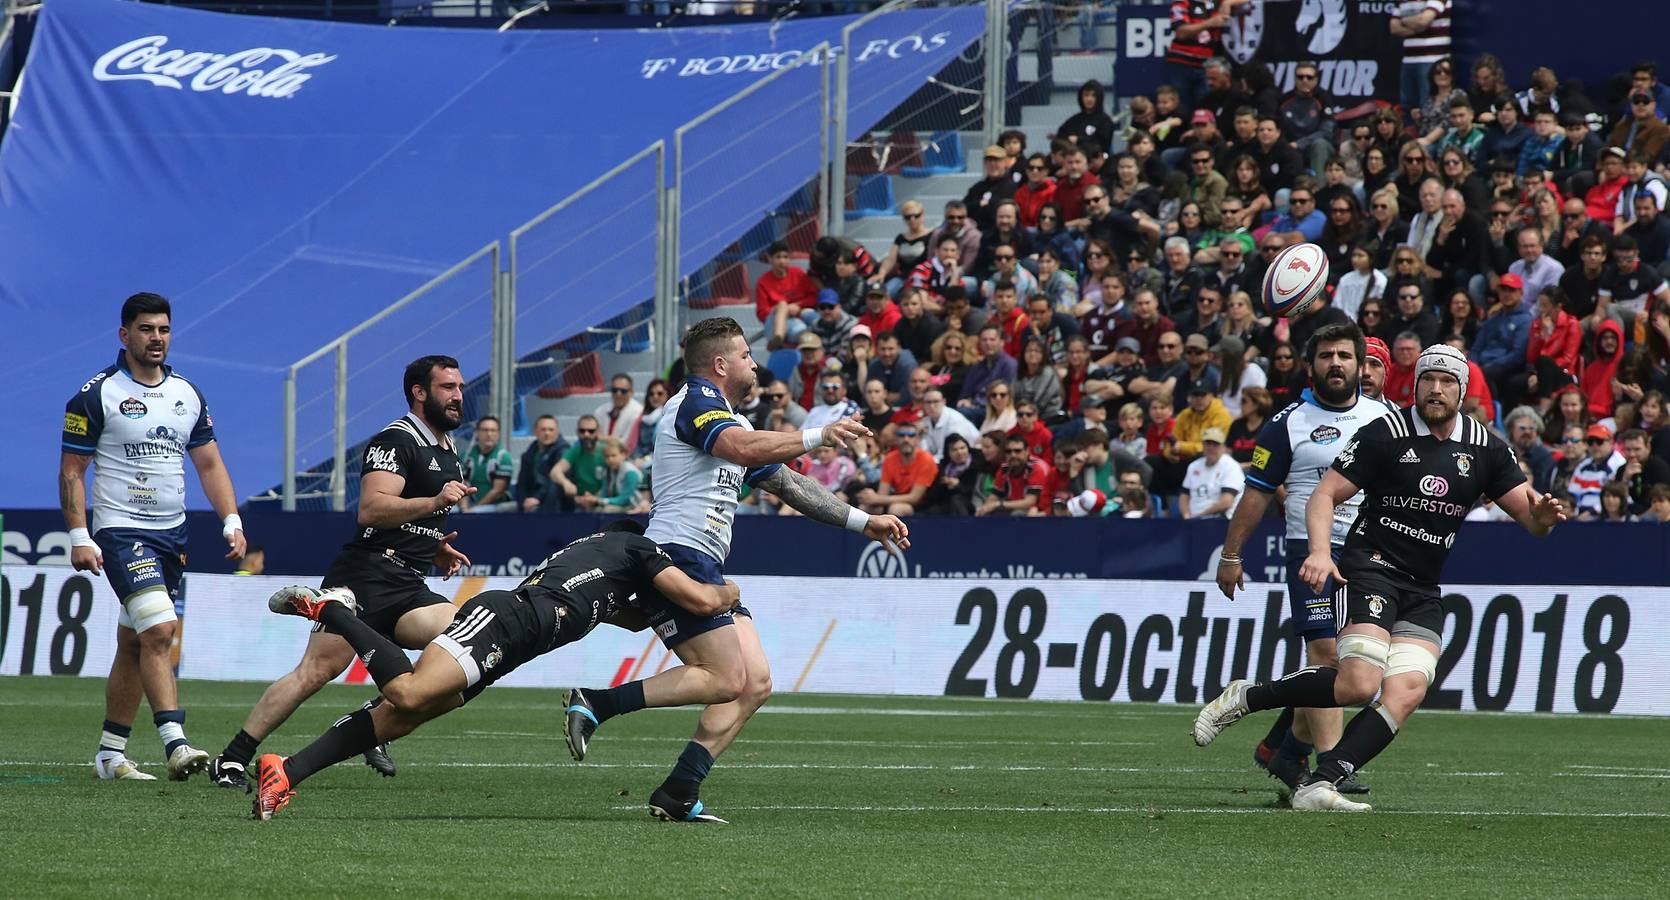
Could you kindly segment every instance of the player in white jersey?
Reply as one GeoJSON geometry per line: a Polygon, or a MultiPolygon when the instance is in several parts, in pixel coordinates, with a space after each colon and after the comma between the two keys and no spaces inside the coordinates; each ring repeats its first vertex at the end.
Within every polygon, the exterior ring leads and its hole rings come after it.
{"type": "MultiPolygon", "coordinates": [[[[698,322],[686,334],[684,354],[689,375],[684,386],[668,402],[656,429],[652,517],[644,535],[659,544],[678,567],[700,583],[724,584],[722,566],[730,547],[735,507],[742,484],[773,492],[788,506],[817,521],[846,528],[903,549],[909,546],[908,529],[891,515],[868,515],[844,503],[815,481],[782,465],[821,445],[841,446],[870,433],[856,418],[844,418],[824,427],[794,432],[759,432],[733,410],[756,382],[756,366],[740,326],[727,316],[698,322]]],[[[751,614],[743,605],[716,616],[697,616],[656,593],[639,594],[636,604],[665,644],[685,664],[648,679],[603,690],[574,689],[568,696],[566,734],[573,757],[583,761],[591,734],[608,718],[644,708],[706,703],[697,730],[668,778],[650,797],[650,811],[659,818],[683,822],[724,822],[704,810],[697,793],[710,768],[772,691],[769,668],[751,614]]]]}
{"type": "MultiPolygon", "coordinates": [[[[1285,486],[1286,556],[1288,595],[1294,632],[1304,640],[1309,665],[1336,665],[1336,636],[1343,624],[1336,621],[1331,585],[1319,594],[1299,579],[1298,572],[1308,553],[1305,511],[1308,500],[1339,451],[1362,426],[1393,410],[1391,406],[1360,392],[1361,366],[1367,354],[1366,340],[1355,324],[1341,323],[1319,328],[1304,348],[1313,386],[1302,391],[1300,399],[1270,419],[1260,432],[1245,482],[1248,488],[1230,524],[1217,570],[1217,583],[1230,600],[1243,584],[1241,549],[1261,519],[1278,487],[1285,486]]],[[[1339,709],[1313,710],[1285,710],[1254,753],[1255,762],[1292,788],[1302,781],[1311,748],[1327,752],[1340,740],[1344,717],[1339,709]]],[[[1336,557],[1357,516],[1361,494],[1335,509],[1331,541],[1336,557]]],[[[1349,778],[1338,787],[1342,793],[1367,793],[1367,787],[1349,778]]]]}
{"type": "Polygon", "coordinates": [[[59,478],[60,504],[72,541],[71,561],[75,569],[105,574],[122,606],[118,619],[117,648],[106,687],[106,717],[94,766],[101,779],[155,780],[124,755],[142,691],[165,746],[169,779],[183,781],[206,766],[210,757],[187,742],[171,657],[175,640],[186,543],[184,459],[189,454],[207,498],[221,517],[231,560],[243,556],[246,546],[234,488],[218,449],[211,418],[200,390],[165,364],[171,341],[171,307],[165,297],[141,292],[124,301],[118,337],[124,346],[115,363],[84,383],[66,406],[59,478]],[[91,520],[86,514],[85,477],[89,464],[95,465],[91,520]]]}

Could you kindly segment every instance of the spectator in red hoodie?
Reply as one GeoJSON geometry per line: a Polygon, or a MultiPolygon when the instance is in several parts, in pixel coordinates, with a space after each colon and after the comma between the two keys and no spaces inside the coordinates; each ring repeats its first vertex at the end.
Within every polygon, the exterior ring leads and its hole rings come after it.
{"type": "Polygon", "coordinates": [[[1613,383],[1623,354],[1622,327],[1613,319],[1603,319],[1595,329],[1593,358],[1584,367],[1579,382],[1580,389],[1587,400],[1590,414],[1597,419],[1612,416],[1614,401],[1613,383]]]}
{"type": "Polygon", "coordinates": [[[1047,462],[1051,460],[1053,434],[1047,426],[1042,422],[1037,405],[1029,400],[1023,400],[1016,405],[1017,423],[1007,434],[1012,437],[1019,437],[1025,440],[1032,455],[1047,462]]]}
{"type": "Polygon", "coordinates": [[[1585,205],[1588,218],[1610,229],[1616,216],[1618,200],[1629,180],[1624,170],[1625,152],[1622,148],[1610,147],[1603,151],[1600,158],[1599,177],[1598,183],[1585,194],[1585,205]]]}
{"type": "Polygon", "coordinates": [[[1536,313],[1527,347],[1527,370],[1507,378],[1502,399],[1505,408],[1516,408],[1522,399],[1538,399],[1551,397],[1561,388],[1576,382],[1581,366],[1582,329],[1578,320],[1564,310],[1565,294],[1558,286],[1549,285],[1538,295],[1536,313]]]}
{"type": "Polygon", "coordinates": [[[770,270],[760,275],[756,282],[756,312],[760,321],[767,324],[770,330],[772,347],[778,347],[793,343],[807,326],[802,320],[802,313],[811,311],[819,287],[806,271],[790,264],[790,250],[786,243],[779,241],[772,244],[769,249],[770,270]]]}
{"type": "Polygon", "coordinates": [[[1053,202],[1056,194],[1056,182],[1050,175],[1050,159],[1046,153],[1034,153],[1026,160],[1024,172],[1026,180],[1016,192],[1013,199],[1019,209],[1020,224],[1028,229],[1037,227],[1037,217],[1042,205],[1053,202]]]}
{"type": "Polygon", "coordinates": [[[888,296],[885,286],[880,282],[870,282],[865,291],[865,311],[859,317],[859,324],[867,326],[875,337],[892,332],[902,317],[900,309],[888,296]]]}

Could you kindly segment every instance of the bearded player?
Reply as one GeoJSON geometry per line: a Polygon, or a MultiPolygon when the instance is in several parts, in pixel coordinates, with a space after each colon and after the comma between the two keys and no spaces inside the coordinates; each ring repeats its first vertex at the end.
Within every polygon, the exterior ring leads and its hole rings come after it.
{"type": "MultiPolygon", "coordinates": [[[[1366,341],[1356,325],[1347,323],[1322,326],[1303,348],[1313,386],[1302,391],[1300,399],[1272,417],[1259,434],[1246,480],[1248,489],[1230,523],[1217,570],[1216,582],[1230,600],[1245,581],[1240,553],[1279,487],[1285,487],[1287,591],[1294,632],[1304,641],[1309,665],[1337,665],[1336,638],[1341,623],[1336,620],[1331,584],[1315,591],[1298,577],[1300,566],[1310,553],[1304,516],[1307,502],[1337,454],[1363,426],[1391,411],[1391,407],[1359,391],[1360,366],[1366,358],[1366,341]]],[[[1325,752],[1336,746],[1344,724],[1340,709],[1285,709],[1254,751],[1254,761],[1293,790],[1302,782],[1312,747],[1325,752]]],[[[1337,554],[1358,514],[1360,498],[1352,497],[1337,507],[1326,547],[1337,554]]],[[[1342,793],[1367,793],[1369,788],[1348,777],[1338,785],[1342,793]]]]}
{"type": "MultiPolygon", "coordinates": [[[[855,417],[799,432],[758,432],[734,410],[756,383],[756,366],[741,327],[728,316],[701,321],[687,331],[683,352],[690,377],[668,403],[655,431],[655,498],[646,535],[662,547],[679,569],[699,583],[721,585],[741,485],[774,492],[786,505],[817,521],[851,530],[902,549],[909,547],[907,527],[894,515],[867,515],[840,500],[814,480],[781,465],[819,446],[841,446],[870,433],[855,417]]],[[[611,717],[645,708],[685,704],[694,679],[707,693],[707,708],[672,772],[649,798],[651,814],[666,821],[725,823],[703,808],[698,791],[712,766],[771,692],[770,672],[750,610],[740,605],[715,615],[696,615],[653,590],[640,594],[637,604],[664,644],[684,665],[659,675],[604,690],[575,689],[568,695],[566,736],[574,759],[583,761],[592,732],[611,717]]]]}
{"type": "Polygon", "coordinates": [[[1510,447],[1477,421],[1458,414],[1469,376],[1467,359],[1456,349],[1440,344],[1426,348],[1415,365],[1415,405],[1386,415],[1364,426],[1336,457],[1305,508],[1310,551],[1299,578],[1320,593],[1330,579],[1339,586],[1333,603],[1346,624],[1338,639],[1338,664],[1307,667],[1265,684],[1236,679],[1200,711],[1193,728],[1194,742],[1203,747],[1250,711],[1288,707],[1308,709],[1336,708],[1376,701],[1354,716],[1333,750],[1320,754],[1317,767],[1293,794],[1293,809],[1365,812],[1372,807],[1343,797],[1336,785],[1386,749],[1423,699],[1436,670],[1444,615],[1437,578],[1468,512],[1481,497],[1488,497],[1535,536],[1546,536],[1564,516],[1551,494],[1538,495],[1528,486],[1510,447]],[[1326,548],[1340,506],[1362,490],[1364,514],[1357,517],[1337,562],[1326,548]]]}

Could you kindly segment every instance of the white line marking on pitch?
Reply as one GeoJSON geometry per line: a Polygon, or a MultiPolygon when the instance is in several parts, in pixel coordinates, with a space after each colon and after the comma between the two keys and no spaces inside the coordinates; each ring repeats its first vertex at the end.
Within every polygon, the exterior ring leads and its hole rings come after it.
{"type": "MultiPolygon", "coordinates": [[[[958,740],[915,742],[895,742],[884,739],[868,740],[833,739],[750,739],[747,744],[802,746],[862,746],[877,749],[900,748],[923,749],[947,747],[1002,746],[1123,747],[1138,747],[1155,746],[1157,742],[1147,741],[1080,741],[958,740]]],[[[461,735],[413,735],[417,737],[433,739],[460,739],[474,737],[553,738],[555,734],[512,731],[481,731],[467,730],[461,735]]],[[[635,737],[609,737],[609,742],[675,743],[684,738],[635,737]]]]}
{"type": "Polygon", "coordinates": [[[1614,766],[1574,765],[1567,765],[1567,769],[1578,770],[1640,772],[1670,775],[1670,768],[1644,767],[1614,766]]]}
{"type": "MultiPolygon", "coordinates": [[[[895,812],[903,813],[924,812],[1071,813],[1106,814],[1110,813],[1185,814],[1243,814],[1286,813],[1291,811],[1270,807],[1208,807],[1178,808],[1131,806],[1075,808],[1064,807],[900,806],[847,806],[781,805],[727,806],[725,811],[895,812]]],[[[1654,812],[1597,812],[1442,810],[1391,810],[1379,809],[1370,815],[1407,815],[1475,817],[1626,818],[1670,818],[1670,813],[1654,812]]],[[[616,811],[638,810],[640,806],[615,806],[616,811]]]]}

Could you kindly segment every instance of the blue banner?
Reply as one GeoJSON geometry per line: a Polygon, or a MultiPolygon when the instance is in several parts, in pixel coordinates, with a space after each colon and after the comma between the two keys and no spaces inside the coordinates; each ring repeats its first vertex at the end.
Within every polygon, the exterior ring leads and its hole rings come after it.
{"type": "MultiPolygon", "coordinates": [[[[28,475],[0,482],[0,506],[51,504],[63,402],[114,357],[118,304],[133,291],[154,290],[174,300],[175,364],[206,393],[235,483],[249,490],[277,481],[281,467],[281,383],[287,366],[720,101],[839,37],[851,17],[693,28],[492,32],[472,29],[400,28],[218,14],[113,0],[53,0],[40,16],[17,113],[0,148],[0,308],[15,373],[11,466],[28,475]]],[[[686,271],[731,241],[817,171],[815,66],[806,66],[759,93],[813,122],[811,129],[701,145],[725,155],[691,186],[714,200],[686,217],[686,271]]],[[[983,9],[969,6],[903,12],[880,19],[885,29],[854,49],[854,80],[875,87],[866,99],[885,112],[983,32],[983,9]]],[[[653,202],[625,216],[599,215],[565,247],[588,277],[526,341],[556,339],[563,321],[593,324],[648,299],[645,267],[617,265],[618,280],[645,290],[603,292],[594,266],[654,231],[653,202]]],[[[350,421],[392,399],[401,359],[387,360],[386,392],[350,395],[350,421]]],[[[425,352],[451,352],[452,339],[441,329],[425,352]]],[[[853,117],[854,134],[874,124],[853,117]]],[[[193,485],[190,503],[206,505],[193,485]]]]}
{"type": "MultiPolygon", "coordinates": [[[[1226,524],[1172,520],[992,519],[920,518],[909,520],[914,547],[899,559],[859,536],[796,517],[739,516],[727,571],[734,574],[822,577],[903,577],[1001,579],[1113,579],[1210,580],[1226,524]]],[[[1639,525],[1568,523],[1540,541],[1512,523],[1468,523],[1461,531],[1444,571],[1446,584],[1592,584],[1660,586],[1670,584],[1670,529],[1639,525]]],[[[454,516],[449,527],[460,533],[456,545],[471,557],[476,575],[522,575],[555,549],[617,516],[496,514],[454,516]]],[[[249,540],[265,547],[268,572],[318,578],[354,529],[353,513],[249,511],[243,515],[249,540]]],[[[54,509],[6,512],[3,565],[68,564],[69,541],[60,515],[54,509]]],[[[1281,522],[1265,521],[1243,550],[1248,581],[1281,581],[1286,575],[1281,522]]],[[[209,512],[189,513],[191,571],[228,572],[219,521],[209,512]]]]}

